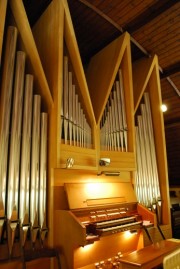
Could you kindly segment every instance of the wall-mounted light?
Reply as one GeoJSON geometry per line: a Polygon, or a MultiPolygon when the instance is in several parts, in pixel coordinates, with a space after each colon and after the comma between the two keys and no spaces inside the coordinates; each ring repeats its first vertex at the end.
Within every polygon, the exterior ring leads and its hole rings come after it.
{"type": "Polygon", "coordinates": [[[167,106],[164,104],[162,104],[161,107],[162,112],[166,112],[167,110],[167,106]]]}
{"type": "Polygon", "coordinates": [[[110,158],[101,158],[99,162],[99,165],[102,166],[109,166],[110,162],[110,158]]]}

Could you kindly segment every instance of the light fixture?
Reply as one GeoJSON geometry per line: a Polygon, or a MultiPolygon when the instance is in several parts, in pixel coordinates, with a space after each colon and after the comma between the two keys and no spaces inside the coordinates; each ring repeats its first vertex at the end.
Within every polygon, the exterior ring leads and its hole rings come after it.
{"type": "Polygon", "coordinates": [[[120,172],[118,171],[102,171],[97,174],[98,176],[102,175],[109,176],[120,176],[120,172]]]}
{"type": "Polygon", "coordinates": [[[131,232],[129,233],[133,234],[137,234],[138,233],[137,229],[133,229],[129,231],[131,232]]]}
{"type": "Polygon", "coordinates": [[[73,167],[74,163],[74,159],[70,157],[70,159],[69,157],[66,161],[66,168],[68,169],[73,167]]]}
{"type": "Polygon", "coordinates": [[[162,104],[161,107],[162,112],[168,111],[167,110],[167,106],[164,104],[162,104]]]}
{"type": "Polygon", "coordinates": [[[110,162],[110,158],[101,158],[99,162],[99,165],[102,166],[109,166],[110,162]]]}

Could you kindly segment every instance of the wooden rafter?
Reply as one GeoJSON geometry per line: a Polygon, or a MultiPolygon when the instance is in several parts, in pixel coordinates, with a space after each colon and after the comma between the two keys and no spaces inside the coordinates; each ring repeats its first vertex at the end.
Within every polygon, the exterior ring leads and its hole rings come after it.
{"type": "Polygon", "coordinates": [[[160,76],[161,79],[167,78],[167,77],[177,73],[178,72],[180,72],[180,62],[179,62],[175,64],[170,66],[163,70],[163,71],[160,76]]]}
{"type": "Polygon", "coordinates": [[[151,21],[164,12],[170,8],[178,2],[180,1],[176,0],[163,0],[165,1],[161,1],[155,2],[155,4],[151,6],[145,11],[138,16],[130,22],[128,24],[125,28],[124,26],[124,30],[129,32],[131,34],[143,26],[151,21]]]}

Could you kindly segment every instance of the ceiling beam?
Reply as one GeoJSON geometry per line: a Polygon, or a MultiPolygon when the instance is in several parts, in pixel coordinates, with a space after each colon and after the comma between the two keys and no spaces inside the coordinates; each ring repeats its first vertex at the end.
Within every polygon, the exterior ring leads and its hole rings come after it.
{"type": "Polygon", "coordinates": [[[103,18],[107,21],[122,33],[124,32],[122,28],[122,27],[113,20],[103,12],[100,9],[96,8],[97,7],[93,5],[86,0],[79,0],[79,2],[80,2],[92,10],[96,13],[101,17],[103,18]]]}
{"type": "Polygon", "coordinates": [[[180,72],[180,62],[177,63],[168,67],[164,69],[163,70],[161,74],[160,73],[160,78],[163,79],[168,77],[179,72],[180,72]]]}
{"type": "Polygon", "coordinates": [[[171,79],[170,77],[166,77],[166,78],[169,83],[173,88],[175,92],[176,92],[179,97],[180,97],[180,91],[179,90],[171,79]]]}
{"type": "MultiPolygon", "coordinates": [[[[138,29],[146,23],[150,22],[152,20],[160,14],[164,12],[169,8],[175,4],[179,2],[179,0],[162,0],[164,1],[159,0],[156,4],[152,5],[147,11],[142,14],[139,15],[136,19],[132,21],[128,24],[127,29],[122,27],[111,19],[110,17],[105,14],[99,9],[93,5],[91,4],[86,0],[77,0],[92,10],[107,21],[122,33],[126,31],[130,33],[131,38],[131,42],[135,44],[143,53],[146,57],[150,57],[151,55],[134,39],[131,35],[131,31],[135,31],[138,26],[138,29]],[[143,18],[141,21],[141,17],[143,18]],[[133,23],[135,24],[133,27],[133,23]]],[[[172,81],[169,76],[166,76],[167,81],[168,81],[174,90],[178,95],[179,97],[179,90],[176,86],[172,81]]],[[[160,72],[163,73],[163,69],[159,66],[160,72]]]]}
{"type": "Polygon", "coordinates": [[[133,20],[132,21],[128,23],[128,25],[124,27],[124,30],[129,32],[131,34],[139,29],[143,26],[151,21],[170,8],[174,5],[180,1],[178,0],[162,0],[164,1],[159,0],[158,2],[147,8],[147,10],[142,13],[133,20]]]}

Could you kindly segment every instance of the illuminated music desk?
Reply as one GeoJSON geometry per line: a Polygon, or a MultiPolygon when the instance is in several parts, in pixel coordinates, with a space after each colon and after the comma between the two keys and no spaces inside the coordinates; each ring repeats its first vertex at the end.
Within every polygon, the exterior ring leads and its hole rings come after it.
{"type": "Polygon", "coordinates": [[[176,240],[178,241],[171,239],[173,240],[163,240],[143,248],[143,249],[138,250],[124,256],[120,258],[121,266],[122,269],[126,268],[127,269],[139,269],[137,268],[146,269],[151,269],[159,265],[162,265],[163,261],[163,258],[168,254],[179,248],[180,248],[180,240],[176,240]]]}

